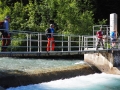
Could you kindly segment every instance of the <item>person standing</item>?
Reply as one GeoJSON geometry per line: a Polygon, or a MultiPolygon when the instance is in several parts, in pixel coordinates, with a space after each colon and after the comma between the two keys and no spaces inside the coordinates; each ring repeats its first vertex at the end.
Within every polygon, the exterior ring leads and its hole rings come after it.
{"type": "Polygon", "coordinates": [[[54,51],[55,45],[54,36],[53,35],[55,31],[54,30],[54,24],[50,24],[50,28],[47,29],[47,41],[48,39],[47,46],[47,51],[54,51]]]}
{"type": "Polygon", "coordinates": [[[115,47],[117,38],[116,33],[116,31],[111,31],[110,33],[111,45],[112,49],[115,47]]]}
{"type": "Polygon", "coordinates": [[[103,38],[103,32],[101,27],[99,31],[97,31],[96,35],[97,39],[96,50],[98,50],[98,46],[100,43],[104,50],[103,38]]]}
{"type": "Polygon", "coordinates": [[[10,37],[9,28],[10,16],[6,16],[4,21],[3,28],[4,30],[2,34],[2,50],[0,51],[6,51],[7,47],[9,46],[11,41],[10,42],[10,37]]]}

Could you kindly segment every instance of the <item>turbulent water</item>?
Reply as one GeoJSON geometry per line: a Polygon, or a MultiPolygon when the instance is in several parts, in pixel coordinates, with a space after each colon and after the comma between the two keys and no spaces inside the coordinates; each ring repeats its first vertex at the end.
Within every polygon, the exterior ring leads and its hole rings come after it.
{"type": "MultiPolygon", "coordinates": [[[[25,86],[13,87],[8,88],[5,90],[120,90],[120,76],[118,75],[105,74],[105,73],[98,74],[96,73],[97,74],[92,74],[85,76],[79,76],[72,78],[60,80],[56,80],[54,81],[48,82],[37,84],[25,86]]],[[[38,69],[45,69],[49,68],[62,67],[69,66],[77,64],[83,64],[86,63],[82,60],[66,60],[60,59],[56,60],[52,59],[51,60],[41,59],[25,59],[9,58],[0,58],[0,70],[19,70],[24,71],[38,69]]]]}
{"type": "Polygon", "coordinates": [[[38,84],[30,85],[26,86],[22,86],[14,88],[11,88],[13,87],[6,89],[9,90],[120,90],[120,77],[119,75],[115,75],[107,74],[101,73],[103,74],[93,74],[85,76],[78,76],[73,78],[61,80],[57,80],[49,82],[38,84]]]}
{"type": "Polygon", "coordinates": [[[54,68],[59,67],[64,67],[73,65],[78,64],[84,64],[83,60],[70,60],[56,59],[58,60],[50,59],[25,59],[11,58],[0,58],[0,70],[16,70],[25,71],[29,70],[42,69],[54,68]]]}

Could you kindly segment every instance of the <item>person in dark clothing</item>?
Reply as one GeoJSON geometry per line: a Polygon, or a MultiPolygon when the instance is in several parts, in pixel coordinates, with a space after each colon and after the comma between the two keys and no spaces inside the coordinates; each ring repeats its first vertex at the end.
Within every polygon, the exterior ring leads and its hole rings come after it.
{"type": "Polygon", "coordinates": [[[3,27],[2,40],[2,50],[0,51],[6,51],[7,47],[9,46],[11,41],[10,42],[10,37],[9,28],[10,16],[6,16],[4,22],[3,27]]]}

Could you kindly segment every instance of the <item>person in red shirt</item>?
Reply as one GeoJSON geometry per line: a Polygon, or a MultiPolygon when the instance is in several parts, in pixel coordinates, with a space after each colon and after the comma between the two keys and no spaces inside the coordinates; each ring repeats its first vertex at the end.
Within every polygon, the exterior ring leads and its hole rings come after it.
{"type": "Polygon", "coordinates": [[[97,39],[96,50],[98,50],[98,45],[100,45],[100,43],[104,50],[103,38],[103,32],[101,27],[99,31],[97,31],[96,35],[97,39]]]}

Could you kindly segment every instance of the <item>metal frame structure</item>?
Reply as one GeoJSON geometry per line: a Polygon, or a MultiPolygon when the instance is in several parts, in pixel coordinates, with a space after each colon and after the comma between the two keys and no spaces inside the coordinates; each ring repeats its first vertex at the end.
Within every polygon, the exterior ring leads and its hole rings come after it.
{"type": "MultiPolygon", "coordinates": [[[[99,50],[106,51],[107,51],[111,48],[108,45],[104,48],[106,49],[100,49],[97,51],[95,49],[96,40],[96,36],[94,34],[90,36],[84,35],[72,35],[56,34],[56,33],[54,34],[55,42],[55,51],[51,51],[47,52],[46,50],[47,44],[47,38],[45,34],[46,33],[36,32],[24,31],[20,31],[12,30],[10,33],[12,34],[11,39],[11,44],[12,45],[8,46],[8,51],[6,52],[0,52],[0,56],[4,56],[4,54],[8,54],[8,56],[13,56],[13,54],[15,54],[19,56],[21,56],[21,54],[26,54],[24,55],[30,54],[34,54],[39,56],[40,55],[48,55],[48,53],[52,55],[61,54],[76,54],[80,53],[78,54],[86,53],[91,52],[89,53],[96,52],[98,52],[99,50]],[[16,44],[15,46],[15,43],[23,43],[21,44],[16,44]],[[21,38],[22,35],[25,38],[21,38]]],[[[109,36],[109,27],[106,25],[95,25],[97,26],[93,26],[93,34],[96,30],[95,27],[101,27],[105,28],[107,36],[109,36]]],[[[109,40],[106,40],[107,44],[111,45],[110,44],[109,40]]],[[[0,48],[2,47],[0,44],[0,48]]],[[[116,48],[119,49],[119,48],[120,47],[116,48]]],[[[2,41],[2,38],[1,39],[2,41]]]]}

